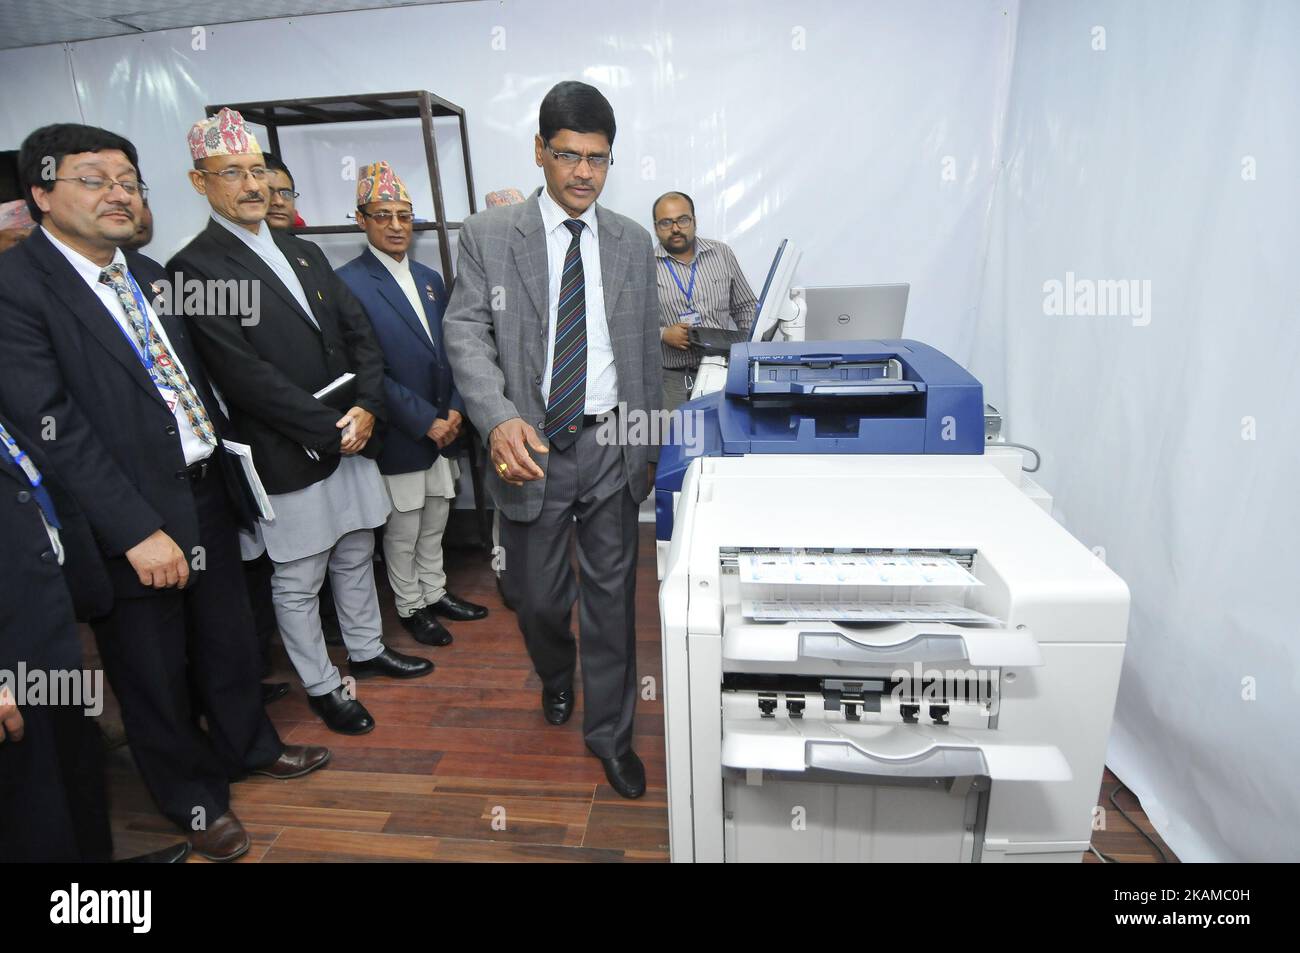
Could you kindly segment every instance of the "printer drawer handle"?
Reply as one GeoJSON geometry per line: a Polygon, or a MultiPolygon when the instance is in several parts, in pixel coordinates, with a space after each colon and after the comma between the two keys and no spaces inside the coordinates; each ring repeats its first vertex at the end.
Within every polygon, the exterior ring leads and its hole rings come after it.
{"type": "Polygon", "coordinates": [[[805,750],[807,768],[859,776],[864,775],[895,777],[931,778],[982,776],[990,773],[986,760],[978,748],[936,746],[917,756],[904,759],[893,759],[878,757],[871,752],[847,743],[809,741],[805,750]]]}
{"type": "Polygon", "coordinates": [[[833,623],[823,623],[815,628],[795,622],[774,625],[767,623],[729,625],[724,632],[724,650],[726,658],[748,662],[794,661],[801,658],[873,665],[896,663],[962,661],[982,667],[1039,666],[1043,664],[1042,654],[1031,629],[1021,626],[1014,628],[965,627],[943,622],[902,622],[871,630],[872,643],[862,642],[852,633],[833,623]]]}
{"type": "Polygon", "coordinates": [[[800,632],[800,657],[814,659],[871,663],[910,662],[971,661],[970,652],[962,635],[922,632],[901,643],[890,645],[868,645],[850,639],[839,633],[822,631],[800,632]]]}

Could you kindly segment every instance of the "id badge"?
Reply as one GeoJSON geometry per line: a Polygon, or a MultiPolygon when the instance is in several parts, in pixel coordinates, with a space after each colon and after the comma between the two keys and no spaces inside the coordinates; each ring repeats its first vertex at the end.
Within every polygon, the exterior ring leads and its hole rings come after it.
{"type": "Polygon", "coordinates": [[[699,313],[693,309],[689,309],[680,315],[681,321],[692,326],[698,326],[701,319],[699,313]]]}
{"type": "Polygon", "coordinates": [[[179,401],[179,396],[175,390],[168,388],[160,387],[158,390],[160,396],[166,405],[170,413],[174,414],[179,401]]]}

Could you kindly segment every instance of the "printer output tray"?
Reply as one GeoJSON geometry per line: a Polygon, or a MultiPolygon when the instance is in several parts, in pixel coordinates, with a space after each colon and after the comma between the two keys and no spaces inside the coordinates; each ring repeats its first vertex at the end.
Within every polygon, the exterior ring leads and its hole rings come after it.
{"type": "Polygon", "coordinates": [[[1056,746],[1000,743],[994,730],[969,729],[961,732],[948,726],[854,723],[780,715],[770,718],[729,714],[724,705],[721,759],[724,770],[775,772],[785,775],[813,772],[838,775],[846,779],[988,777],[996,781],[1069,781],[1072,773],[1065,758],[1056,746]]]}

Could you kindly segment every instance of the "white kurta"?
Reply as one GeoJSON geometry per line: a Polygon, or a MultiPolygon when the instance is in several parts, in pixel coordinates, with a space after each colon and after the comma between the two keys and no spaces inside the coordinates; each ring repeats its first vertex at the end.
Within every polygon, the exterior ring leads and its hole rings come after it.
{"type": "MultiPolygon", "coordinates": [[[[389,496],[377,465],[373,460],[356,455],[342,457],[336,470],[327,478],[300,490],[269,496],[276,519],[260,521],[261,534],[271,559],[282,564],[328,551],[346,534],[361,529],[372,529],[384,524],[390,511],[389,496]]],[[[214,213],[212,218],[243,242],[271,268],[309,317],[311,312],[305,292],[284,255],[274,243],[268,226],[262,222],[257,234],[235,225],[214,213]]],[[[256,547],[256,540],[245,538],[241,540],[241,552],[246,560],[256,547]]]]}
{"type": "Polygon", "coordinates": [[[377,466],[373,460],[355,455],[342,457],[338,468],[326,479],[294,492],[269,495],[276,519],[261,522],[262,533],[270,558],[276,562],[287,562],[328,551],[344,535],[359,529],[373,529],[385,523],[390,511],[389,496],[377,466]]]}

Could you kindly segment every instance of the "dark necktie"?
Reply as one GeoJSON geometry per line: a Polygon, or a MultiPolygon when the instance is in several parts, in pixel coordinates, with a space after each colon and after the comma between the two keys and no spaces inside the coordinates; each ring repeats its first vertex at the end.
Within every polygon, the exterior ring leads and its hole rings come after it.
{"type": "Polygon", "coordinates": [[[564,450],[575,442],[581,428],[586,399],[587,344],[586,327],[585,284],[580,248],[583,221],[568,218],[564,223],[572,236],[563,265],[557,311],[557,322],[544,433],[556,449],[564,450]]]}

